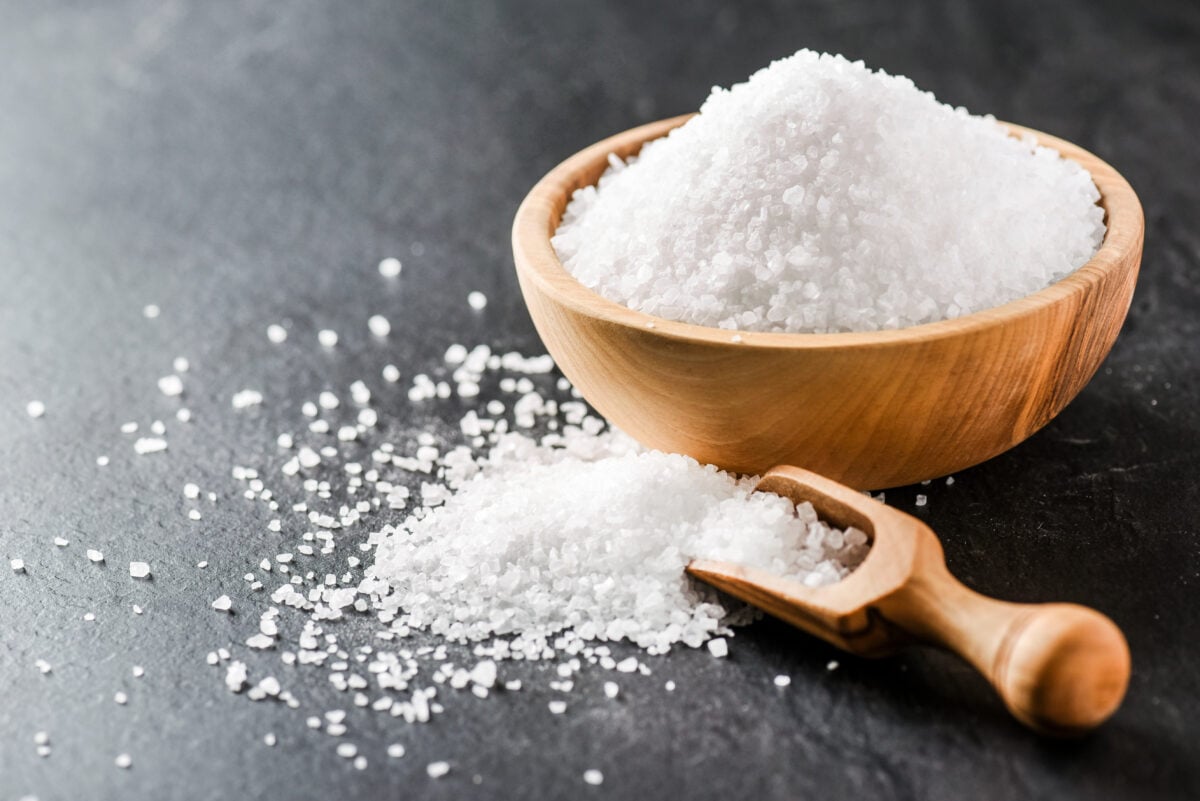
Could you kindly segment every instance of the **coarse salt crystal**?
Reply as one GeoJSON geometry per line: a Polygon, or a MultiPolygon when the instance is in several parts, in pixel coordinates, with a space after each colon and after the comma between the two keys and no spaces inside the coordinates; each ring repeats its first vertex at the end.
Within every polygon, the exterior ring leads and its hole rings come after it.
{"type": "Polygon", "coordinates": [[[26,412],[29,417],[36,419],[41,417],[45,414],[46,408],[44,403],[38,400],[34,400],[27,403],[26,408],[26,412]]]}
{"type": "Polygon", "coordinates": [[[468,303],[473,310],[481,310],[486,307],[488,301],[484,293],[477,291],[473,291],[468,294],[468,303]]]}
{"type": "Polygon", "coordinates": [[[269,341],[274,344],[280,344],[287,340],[288,334],[287,330],[282,326],[278,324],[272,324],[267,327],[267,336],[269,341]]]}
{"type": "Polygon", "coordinates": [[[331,348],[337,345],[339,337],[335,330],[328,329],[322,329],[318,334],[318,342],[324,347],[331,348]]]}
{"type": "Polygon", "coordinates": [[[168,445],[165,439],[154,437],[136,439],[134,446],[134,451],[139,455],[145,455],[160,452],[166,450],[168,445]]]}
{"type": "Polygon", "coordinates": [[[263,397],[262,393],[256,390],[248,389],[244,389],[232,395],[231,404],[234,409],[244,409],[251,406],[260,405],[263,401],[263,397]]]}
{"type": "Polygon", "coordinates": [[[368,320],[368,327],[371,333],[377,337],[385,337],[390,333],[391,329],[390,323],[386,318],[381,315],[373,315],[368,320]]]}
{"type": "Polygon", "coordinates": [[[134,561],[129,563],[129,571],[132,578],[146,578],[150,576],[150,567],[147,562],[134,561]]]}
{"type": "Polygon", "coordinates": [[[442,761],[436,761],[428,764],[426,768],[427,775],[431,778],[439,778],[444,776],[449,773],[450,767],[449,763],[442,761]]]}
{"type": "Polygon", "coordinates": [[[388,278],[394,278],[399,276],[402,269],[402,265],[399,259],[392,257],[388,257],[381,260],[378,266],[378,270],[381,276],[388,278]]]}
{"type": "Polygon", "coordinates": [[[212,608],[219,611],[229,611],[232,607],[232,601],[228,595],[221,595],[210,604],[212,608]]]}
{"type": "Polygon", "coordinates": [[[179,375],[171,374],[158,379],[158,388],[162,394],[169,397],[173,397],[181,395],[183,391],[183,382],[179,375]]]}
{"type": "Polygon", "coordinates": [[[604,779],[602,772],[596,769],[588,769],[583,774],[583,779],[585,783],[594,786],[598,786],[602,784],[604,779]]]}

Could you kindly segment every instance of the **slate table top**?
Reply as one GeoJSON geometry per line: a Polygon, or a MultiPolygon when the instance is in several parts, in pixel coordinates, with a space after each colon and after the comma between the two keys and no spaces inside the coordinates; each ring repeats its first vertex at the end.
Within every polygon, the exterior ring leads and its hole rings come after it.
{"type": "MultiPolygon", "coordinates": [[[[0,557],[25,559],[26,572],[0,571],[0,800],[447,798],[863,798],[932,799],[1193,798],[1200,795],[1199,672],[1200,232],[1200,8],[1193,3],[1037,2],[503,3],[127,0],[99,3],[8,0],[0,10],[0,557]],[[545,666],[504,666],[531,690],[449,708],[426,727],[350,708],[350,734],[371,763],[361,772],[333,754],[333,737],[306,729],[304,716],[349,703],[319,672],[279,671],[305,704],[296,710],[231,694],[204,655],[231,642],[240,654],[255,621],[210,612],[216,594],[252,603],[243,575],[263,556],[265,512],[239,503],[231,464],[278,466],[274,435],[297,420],[298,399],[367,377],[390,424],[412,423],[402,387],[383,388],[378,369],[392,361],[409,377],[456,341],[539,354],[541,346],[520,300],[507,239],[513,212],[527,189],[561,158],[618,129],[695,109],[712,85],[727,85],[801,46],[844,53],[911,78],[946,101],[1063,136],[1106,159],[1130,180],[1146,208],[1144,271],[1124,331],[1098,375],[1055,421],[1022,445],[945,483],[889,490],[888,502],[919,514],[942,535],[951,569],[976,589],[1016,601],[1066,600],[1097,606],[1125,629],[1135,665],[1126,703],[1104,729],[1076,742],[1043,741],[1011,721],[981,679],[949,655],[915,650],[881,662],[855,659],[769,620],[738,631],[728,660],[686,650],[656,662],[654,676],[626,683],[620,704],[603,699],[600,674],[580,678],[567,715],[548,716],[545,666]],[[179,355],[189,358],[186,426],[154,385],[179,355]],[[167,421],[169,451],[136,457],[121,423],[167,421]],[[221,496],[199,523],[186,518],[182,484],[192,481],[221,496]],[[250,385],[265,391],[262,408],[232,415],[229,394],[250,385]],[[374,265],[393,253],[406,263],[400,281],[383,282],[374,265]],[[384,312],[394,327],[386,343],[369,336],[364,320],[384,312]],[[266,341],[265,324],[285,321],[296,334],[280,347],[266,341]],[[328,326],[343,336],[333,353],[316,347],[312,332],[328,326]],[[154,580],[134,583],[124,568],[131,559],[151,562],[154,580]],[[431,781],[423,766],[444,758],[450,775],[431,781]],[[51,755],[36,755],[36,731],[50,734],[51,755]],[[473,289],[491,300],[481,312],[464,302],[473,289]],[[398,740],[408,756],[389,762],[382,749],[398,740]],[[582,783],[586,768],[603,770],[603,786],[582,783]],[[25,404],[44,400],[46,416],[30,420],[25,404]],[[105,567],[87,562],[85,548],[105,551],[105,567]],[[793,678],[785,693],[771,682],[781,672],[793,678]],[[135,760],[127,771],[113,765],[121,751],[135,760]]],[[[445,426],[463,412],[447,405],[445,426]]]]}

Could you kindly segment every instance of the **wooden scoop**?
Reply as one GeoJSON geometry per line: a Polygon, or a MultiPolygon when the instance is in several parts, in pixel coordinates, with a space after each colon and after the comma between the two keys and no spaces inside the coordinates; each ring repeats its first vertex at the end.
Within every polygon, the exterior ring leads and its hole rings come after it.
{"type": "Polygon", "coordinates": [[[687,573],[851,653],[872,657],[884,655],[906,644],[918,642],[940,646],[961,656],[989,680],[1014,716],[1038,732],[1055,735],[1077,735],[1098,726],[1116,710],[1125,694],[1130,672],[1130,654],[1123,634],[1109,618],[1090,608],[1066,603],[1022,604],[999,601],[974,592],[957,581],[946,568],[941,545],[933,531],[917,519],[810,471],[783,465],[766,472],[755,489],[779,494],[797,503],[809,501],[822,519],[840,527],[855,526],[871,538],[871,550],[861,565],[841,582],[814,590],[790,578],[747,567],[697,559],[687,567],[687,573]]]}

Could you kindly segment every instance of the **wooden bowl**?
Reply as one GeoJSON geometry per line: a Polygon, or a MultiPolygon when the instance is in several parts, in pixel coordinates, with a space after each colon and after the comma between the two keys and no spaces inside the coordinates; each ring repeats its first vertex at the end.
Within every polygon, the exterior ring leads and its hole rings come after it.
{"type": "Polygon", "coordinates": [[[1100,249],[1088,263],[1048,288],[1003,305],[956,319],[885,331],[823,334],[737,332],[670,321],[626,308],[582,286],[562,265],[549,241],[574,190],[598,181],[612,152],[624,158],[688,120],[687,115],[640,126],[596,143],[564,161],[537,183],[518,209],[513,228],[514,257],[521,289],[537,330],[562,371],[601,414],[648,447],[682,453],[735,472],[760,474],[777,464],[797,464],[859,489],[892,487],[937,477],[977,464],[1020,443],[1059,413],[1090,379],[1110,349],[1128,311],[1141,258],[1144,228],[1143,212],[1133,189],[1113,168],[1077,146],[1036,131],[1008,124],[1013,133],[1026,133],[1087,169],[1099,190],[1108,228],[1100,249]]]}

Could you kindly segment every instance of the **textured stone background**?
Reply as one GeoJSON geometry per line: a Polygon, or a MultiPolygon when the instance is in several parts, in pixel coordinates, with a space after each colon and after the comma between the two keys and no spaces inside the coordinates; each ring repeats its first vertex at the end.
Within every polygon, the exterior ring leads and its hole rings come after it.
{"type": "MultiPolygon", "coordinates": [[[[1191,2],[683,3],[653,12],[643,3],[156,2],[133,0],[100,3],[6,0],[0,14],[0,557],[26,560],[26,576],[0,569],[0,801],[31,794],[47,799],[518,797],[707,798],[1185,798],[1200,795],[1197,754],[1200,411],[1199,270],[1200,7],[1191,2]],[[923,650],[878,663],[852,659],[781,625],[764,621],[738,633],[727,661],[688,651],[656,662],[653,678],[626,682],[621,703],[604,701],[598,672],[582,679],[566,716],[548,716],[545,667],[506,666],[530,691],[486,700],[450,696],[446,715],[419,729],[373,714],[351,713],[351,734],[372,764],[357,773],[302,718],[347,703],[318,673],[273,669],[306,703],[297,711],[231,696],[203,654],[247,637],[255,621],[208,612],[207,602],[224,591],[249,609],[243,573],[276,548],[264,536],[265,511],[240,501],[231,463],[277,467],[276,432],[297,426],[296,399],[367,377],[396,431],[428,424],[377,372],[389,360],[412,376],[454,340],[537,353],[540,345],[520,301],[506,238],[521,196],[554,163],[588,143],[634,124],[695,109],[713,84],[725,85],[802,46],[842,52],[912,79],[944,100],[1057,134],[1093,151],[1125,173],[1144,201],[1148,234],[1142,275],[1126,329],[1099,375],[1058,419],[1018,449],[927,490],[931,502],[918,513],[943,535],[951,568],[976,589],[1019,601],[1068,600],[1099,606],[1127,631],[1136,664],[1126,705],[1104,729],[1080,742],[1044,742],[1012,723],[981,680],[952,658],[923,650]],[[177,354],[190,358],[191,426],[171,425],[169,453],[136,458],[119,424],[169,417],[176,405],[154,389],[177,354]],[[220,492],[223,500],[198,524],[185,519],[184,481],[220,492]],[[228,395],[248,385],[263,388],[268,401],[258,412],[232,415],[228,395]],[[383,284],[373,265],[390,252],[406,257],[402,282],[383,284]],[[266,343],[264,324],[286,318],[298,333],[282,348],[266,343]],[[363,321],[382,311],[395,327],[387,345],[370,339],[363,321]],[[311,332],[328,325],[343,333],[334,356],[315,348],[311,332]],[[154,582],[133,583],[124,566],[132,558],[152,562],[154,582]],[[431,783],[422,767],[436,758],[455,764],[450,777],[431,783]],[[410,756],[387,765],[381,749],[392,740],[406,743],[410,756]],[[51,732],[53,756],[34,755],[33,732],[51,732]],[[23,405],[34,397],[49,405],[44,420],[28,420],[23,405]],[[584,787],[579,775],[591,766],[606,772],[602,788],[584,787]],[[472,288],[492,298],[481,315],[464,304],[472,288]],[[85,547],[106,552],[106,569],[85,562],[85,547]],[[135,756],[130,772],[112,766],[119,750],[135,756]],[[787,692],[770,683],[779,671],[794,677],[787,692]],[[152,301],[164,310],[153,323],[140,313],[152,301]],[[39,657],[55,665],[48,677],[33,668],[39,657]],[[265,731],[279,733],[279,747],[262,746],[265,731]],[[125,708],[110,700],[122,688],[132,697],[125,708]]],[[[888,492],[889,501],[912,512],[915,487],[888,492]]]]}

